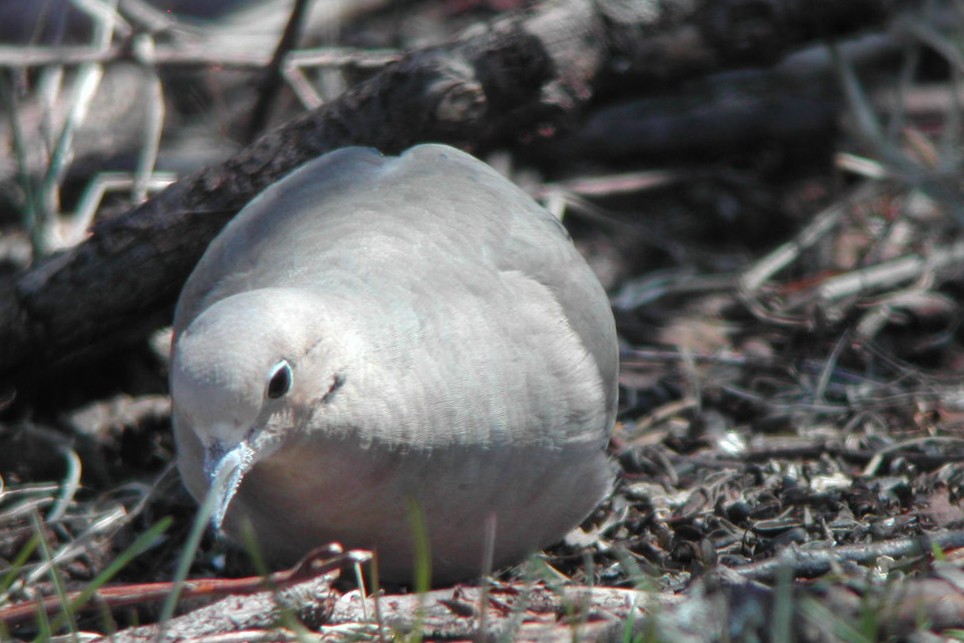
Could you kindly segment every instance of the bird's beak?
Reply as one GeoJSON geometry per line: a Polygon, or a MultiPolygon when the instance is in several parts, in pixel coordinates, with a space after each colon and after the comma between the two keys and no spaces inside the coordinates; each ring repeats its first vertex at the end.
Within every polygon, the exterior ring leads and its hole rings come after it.
{"type": "Polygon", "coordinates": [[[210,487],[209,493],[214,495],[214,507],[211,519],[211,523],[216,531],[220,530],[227,510],[241,483],[244,475],[250,470],[255,461],[255,453],[248,441],[244,440],[226,450],[224,446],[220,441],[214,440],[205,447],[204,454],[204,470],[209,479],[210,487]]]}

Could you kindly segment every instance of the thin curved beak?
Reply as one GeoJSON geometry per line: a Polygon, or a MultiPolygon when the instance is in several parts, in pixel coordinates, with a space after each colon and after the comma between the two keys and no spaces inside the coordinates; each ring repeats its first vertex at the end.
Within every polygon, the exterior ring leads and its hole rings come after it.
{"type": "Polygon", "coordinates": [[[227,451],[220,441],[215,440],[206,446],[204,453],[204,470],[209,479],[210,485],[210,491],[215,497],[211,523],[215,530],[219,532],[230,503],[237,491],[245,474],[249,471],[255,462],[254,451],[246,440],[240,442],[227,451]]]}

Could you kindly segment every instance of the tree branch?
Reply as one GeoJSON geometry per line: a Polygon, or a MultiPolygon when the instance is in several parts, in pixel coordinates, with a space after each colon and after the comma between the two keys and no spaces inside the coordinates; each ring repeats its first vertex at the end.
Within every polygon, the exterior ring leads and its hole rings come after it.
{"type": "Polygon", "coordinates": [[[0,280],[0,379],[22,380],[63,359],[74,358],[92,347],[138,338],[167,319],[180,288],[209,242],[228,220],[261,190],[307,160],[345,145],[369,145],[393,154],[421,141],[439,141],[470,149],[502,137],[529,138],[567,125],[602,85],[618,80],[637,89],[745,64],[772,64],[794,47],[814,38],[846,34],[886,18],[894,8],[892,0],[855,0],[843,4],[832,0],[712,0],[627,3],[607,0],[570,0],[547,3],[525,14],[514,14],[472,29],[449,44],[414,52],[333,101],[267,134],[229,160],[187,176],[136,209],[99,224],[85,242],[17,276],[0,280]]]}

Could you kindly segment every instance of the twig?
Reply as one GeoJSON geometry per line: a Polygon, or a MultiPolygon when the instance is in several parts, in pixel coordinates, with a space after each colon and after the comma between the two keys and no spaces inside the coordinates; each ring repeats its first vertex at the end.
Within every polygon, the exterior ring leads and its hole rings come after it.
{"type": "Polygon", "coordinates": [[[793,240],[782,245],[757,262],[739,278],[739,293],[750,311],[762,319],[771,320],[777,317],[780,321],[798,324],[802,322],[784,316],[771,310],[763,303],[761,290],[764,284],[789,265],[798,259],[804,251],[812,247],[838,226],[842,221],[853,202],[861,202],[874,198],[880,194],[883,188],[879,183],[867,182],[849,196],[839,200],[816,216],[793,240]]]}
{"type": "Polygon", "coordinates": [[[260,134],[265,127],[273,104],[283,81],[282,69],[288,53],[294,48],[301,35],[308,6],[312,0],[295,0],[283,34],[258,86],[258,99],[253,109],[244,141],[249,144],[260,134]]]}
{"type": "Polygon", "coordinates": [[[926,256],[907,256],[854,271],[825,280],[816,291],[821,302],[828,303],[893,287],[924,276],[930,272],[940,273],[956,268],[964,267],[964,241],[947,246],[934,249],[926,256]]]}
{"type": "MultiPolygon", "coordinates": [[[[96,49],[88,46],[26,47],[0,46],[0,67],[15,69],[42,67],[53,65],[79,65],[87,63],[99,63],[104,64],[131,59],[133,55],[128,46],[115,45],[102,49],[96,49]]],[[[254,70],[262,69],[271,62],[272,57],[260,52],[233,52],[229,55],[202,44],[192,44],[162,45],[158,44],[154,53],[154,61],[160,67],[218,67],[227,69],[254,70]]],[[[345,47],[323,47],[289,52],[288,60],[305,66],[338,67],[350,65],[363,69],[378,69],[399,59],[400,53],[393,50],[367,50],[345,47]]]]}
{"type": "Polygon", "coordinates": [[[142,91],[146,94],[147,119],[141,151],[138,157],[131,194],[131,201],[136,204],[143,202],[147,197],[150,180],[153,174],[160,146],[165,112],[163,86],[156,69],[154,56],[155,44],[153,38],[146,34],[139,34],[134,38],[133,47],[136,55],[149,77],[149,82],[145,83],[142,91]]]}
{"type": "MultiPolygon", "coordinates": [[[[269,588],[282,589],[368,559],[369,553],[358,550],[343,551],[337,545],[329,545],[312,550],[294,567],[263,577],[248,577],[233,579],[197,579],[185,581],[181,594],[181,600],[205,597],[214,597],[231,594],[249,594],[263,591],[269,588]]],[[[173,582],[155,582],[101,588],[90,601],[78,607],[78,609],[94,610],[103,605],[113,608],[159,601],[168,597],[173,587],[173,582]]],[[[37,616],[38,608],[52,616],[64,606],[59,596],[50,596],[39,600],[19,603],[0,609],[0,621],[9,626],[29,620],[37,616]]],[[[69,592],[65,597],[71,602],[80,598],[83,592],[69,592]]]]}
{"type": "Polygon", "coordinates": [[[930,555],[933,547],[938,547],[944,551],[964,547],[964,529],[936,534],[926,534],[913,538],[903,538],[868,544],[850,545],[821,549],[808,549],[789,548],[775,558],[731,569],[744,578],[755,580],[775,579],[780,570],[789,568],[795,577],[815,578],[829,572],[835,564],[846,561],[869,565],[884,556],[895,558],[910,556],[930,555]]]}

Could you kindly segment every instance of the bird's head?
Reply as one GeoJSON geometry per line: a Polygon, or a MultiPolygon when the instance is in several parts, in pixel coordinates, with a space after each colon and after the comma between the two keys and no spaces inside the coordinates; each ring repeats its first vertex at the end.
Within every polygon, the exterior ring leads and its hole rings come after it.
{"type": "Polygon", "coordinates": [[[317,304],[298,291],[287,289],[262,289],[231,296],[212,305],[190,323],[175,339],[172,355],[170,386],[176,417],[193,431],[202,447],[204,474],[215,497],[212,523],[218,530],[244,477],[254,465],[276,453],[292,435],[296,434],[337,392],[344,380],[345,344],[321,318],[317,304]]]}

